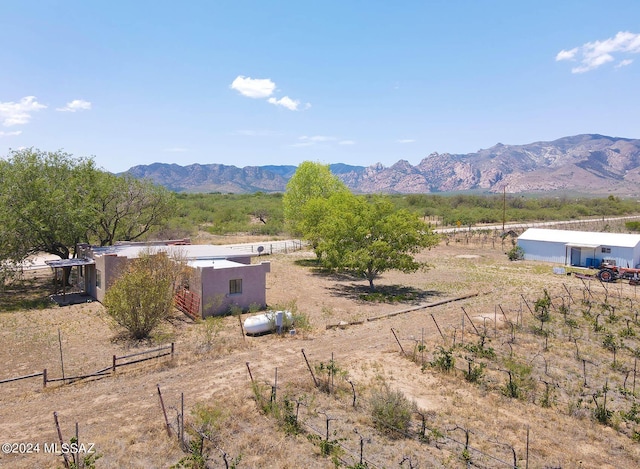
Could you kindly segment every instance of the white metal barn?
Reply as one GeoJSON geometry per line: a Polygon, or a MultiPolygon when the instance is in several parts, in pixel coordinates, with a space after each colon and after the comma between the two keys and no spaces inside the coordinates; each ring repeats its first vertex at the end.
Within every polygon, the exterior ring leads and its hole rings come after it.
{"type": "Polygon", "coordinates": [[[624,267],[634,267],[640,263],[640,235],[619,233],[591,232],[530,228],[518,237],[517,244],[524,250],[524,259],[549,262],[572,266],[589,267],[598,267],[603,260],[624,267]]]}

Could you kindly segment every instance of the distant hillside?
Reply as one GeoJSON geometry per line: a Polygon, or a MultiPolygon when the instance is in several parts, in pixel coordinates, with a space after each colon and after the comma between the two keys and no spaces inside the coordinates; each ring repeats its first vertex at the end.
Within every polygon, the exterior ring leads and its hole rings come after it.
{"type": "MultiPolygon", "coordinates": [[[[491,148],[468,154],[432,153],[415,166],[402,159],[388,168],[378,163],[368,167],[354,166],[340,163],[331,165],[331,170],[353,190],[362,193],[435,193],[459,191],[502,192],[504,187],[511,193],[554,192],[601,195],[640,196],[640,140],[586,134],[563,138],[550,142],[539,142],[523,145],[504,145],[499,143],[491,148]]],[[[132,168],[127,172],[138,178],[147,178],[174,191],[199,192],[227,192],[284,191],[288,179],[295,173],[296,167],[288,165],[250,166],[242,168],[217,164],[183,166],[157,163],[132,168]]]]}

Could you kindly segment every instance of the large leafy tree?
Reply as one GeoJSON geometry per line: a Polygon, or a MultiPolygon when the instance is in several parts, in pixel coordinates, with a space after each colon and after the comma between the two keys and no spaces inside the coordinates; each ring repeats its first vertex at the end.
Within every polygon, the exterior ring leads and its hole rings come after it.
{"type": "Polygon", "coordinates": [[[283,207],[285,220],[291,232],[297,235],[303,234],[304,230],[303,224],[308,224],[310,220],[306,220],[304,215],[305,205],[310,201],[317,198],[328,199],[332,194],[348,192],[348,188],[334,175],[330,171],[329,165],[325,165],[317,162],[305,161],[299,165],[295,173],[287,184],[285,193],[283,197],[283,207]]]}
{"type": "Polygon", "coordinates": [[[165,189],[144,181],[138,181],[131,177],[119,177],[98,169],[91,158],[76,158],[64,152],[46,152],[31,148],[11,152],[5,160],[0,160],[0,275],[19,267],[27,256],[40,252],[46,252],[67,260],[73,255],[75,247],[79,242],[90,242],[108,246],[119,240],[134,240],[146,234],[154,227],[161,225],[171,213],[174,202],[174,195],[165,189]]]}
{"type": "Polygon", "coordinates": [[[101,173],[92,191],[93,207],[95,217],[89,229],[89,234],[92,239],[96,239],[101,246],[111,245],[116,241],[133,241],[147,234],[151,229],[164,223],[168,216],[175,210],[176,202],[174,194],[161,186],[155,185],[149,181],[138,180],[128,175],[118,176],[108,173],[101,173]]]}
{"type": "Polygon", "coordinates": [[[93,218],[90,193],[98,171],[91,159],[74,159],[71,155],[61,152],[44,152],[32,149],[25,149],[12,152],[6,160],[0,161],[0,226],[2,226],[2,239],[0,239],[0,254],[5,261],[20,262],[32,253],[43,252],[57,255],[63,259],[68,259],[75,244],[86,239],[87,227],[91,225],[93,218]]]}
{"type": "Polygon", "coordinates": [[[322,202],[318,201],[312,202],[307,208],[313,207],[315,213],[324,213],[318,223],[313,223],[305,234],[317,243],[316,251],[323,265],[330,269],[345,271],[369,281],[370,290],[375,290],[374,281],[381,273],[390,270],[397,270],[407,273],[414,272],[423,267],[423,263],[416,261],[414,255],[426,248],[430,248],[438,244],[438,236],[416,215],[404,210],[397,210],[390,201],[380,196],[369,202],[364,197],[341,193],[332,196],[322,202]]]}

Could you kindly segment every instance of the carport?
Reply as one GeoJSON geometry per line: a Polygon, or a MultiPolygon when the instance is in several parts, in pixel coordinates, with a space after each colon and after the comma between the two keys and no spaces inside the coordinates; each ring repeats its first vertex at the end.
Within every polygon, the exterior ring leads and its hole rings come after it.
{"type": "MultiPolygon", "coordinates": [[[[70,276],[72,267],[77,267],[79,271],[89,265],[95,265],[95,260],[88,258],[75,258],[71,259],[49,260],[44,262],[54,270],[54,294],[58,295],[58,273],[61,268],[62,270],[62,290],[63,296],[62,301],[65,305],[67,303],[66,294],[66,290],[67,280],[70,276]]],[[[88,295],[87,276],[82,275],[82,272],[78,272],[78,278],[86,278],[80,295],[84,296],[88,295]]]]}

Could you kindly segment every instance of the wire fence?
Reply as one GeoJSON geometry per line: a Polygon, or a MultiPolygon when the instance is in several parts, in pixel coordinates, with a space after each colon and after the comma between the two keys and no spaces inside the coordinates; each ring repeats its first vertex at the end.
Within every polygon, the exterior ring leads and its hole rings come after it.
{"type": "Polygon", "coordinates": [[[77,381],[92,378],[98,378],[110,376],[116,372],[117,368],[169,356],[173,359],[175,351],[175,343],[169,345],[163,346],[156,348],[122,356],[112,355],[111,365],[92,373],[83,374],[71,376],[65,376],[63,371],[63,377],[53,378],[50,377],[46,368],[41,372],[0,380],[0,384],[10,383],[32,378],[42,377],[43,388],[49,383],[60,382],[64,384],[70,384],[77,381]],[[122,361],[135,357],[141,357],[134,360],[122,361]]]}

